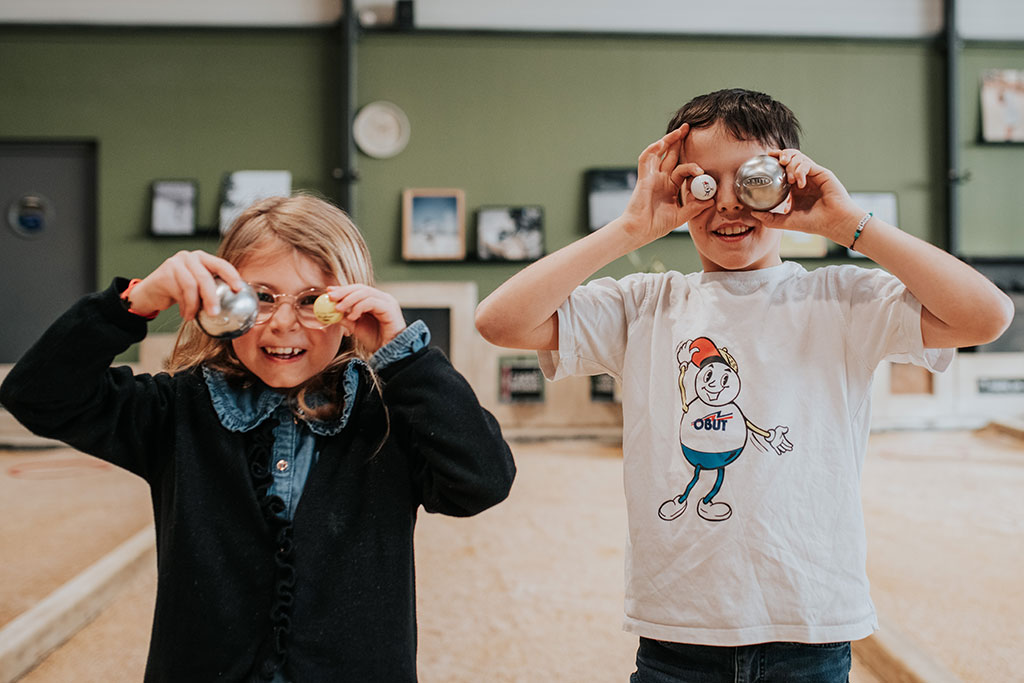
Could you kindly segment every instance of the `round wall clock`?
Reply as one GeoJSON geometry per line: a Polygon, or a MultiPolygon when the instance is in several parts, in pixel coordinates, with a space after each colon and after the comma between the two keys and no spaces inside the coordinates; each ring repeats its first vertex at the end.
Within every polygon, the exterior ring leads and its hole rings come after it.
{"type": "Polygon", "coordinates": [[[410,137],[410,123],[404,112],[395,104],[384,101],[376,101],[363,106],[353,120],[353,137],[360,150],[369,156],[377,158],[387,158],[397,155],[406,147],[410,137]]]}

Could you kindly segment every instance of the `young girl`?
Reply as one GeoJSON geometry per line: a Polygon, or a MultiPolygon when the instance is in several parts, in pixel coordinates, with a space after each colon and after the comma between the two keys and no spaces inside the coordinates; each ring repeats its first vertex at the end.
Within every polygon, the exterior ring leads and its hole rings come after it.
{"type": "Polygon", "coordinates": [[[0,401],[28,428],[135,472],[151,485],[158,549],[158,586],[146,681],[416,681],[413,533],[418,508],[458,516],[474,515],[506,498],[514,476],[513,459],[493,417],[480,406],[470,386],[439,351],[427,347],[429,332],[420,320],[407,327],[396,299],[373,287],[372,265],[362,236],[343,212],[318,198],[302,195],[263,200],[240,215],[215,256],[202,252],[178,252],[143,280],[116,280],[108,290],[84,297],[56,322],[11,371],[0,389],[0,401]],[[146,320],[177,303],[184,322],[167,374],[135,375],[126,367],[109,367],[114,357],[146,336],[146,320]],[[255,326],[242,336],[228,341],[205,336],[193,320],[201,308],[216,315],[215,276],[237,291],[247,282],[256,290],[260,304],[255,326]],[[313,316],[312,301],[325,291],[344,315],[340,323],[326,327],[313,316]]]}

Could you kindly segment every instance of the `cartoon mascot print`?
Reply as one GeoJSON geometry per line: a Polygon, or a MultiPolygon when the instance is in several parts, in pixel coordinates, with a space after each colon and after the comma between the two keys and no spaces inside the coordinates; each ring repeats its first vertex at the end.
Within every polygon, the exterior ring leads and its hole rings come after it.
{"type": "Polygon", "coordinates": [[[740,382],[737,363],[724,346],[720,349],[707,336],[682,342],[675,351],[679,367],[679,386],[683,412],[679,434],[680,445],[685,458],[694,468],[694,474],[684,492],[663,503],[658,512],[661,519],[668,521],[676,519],[686,511],[689,494],[704,470],[715,470],[717,477],[712,490],[698,502],[697,513],[702,519],[715,522],[727,520],[732,514],[732,508],[726,503],[713,501],[724,481],[725,468],[741,455],[750,433],[755,443],[764,450],[771,448],[779,455],[792,450],[793,446],[786,436],[789,428],[781,425],[769,430],[762,429],[746,418],[735,401],[740,391],[740,382]],[[688,402],[684,381],[687,368],[692,364],[696,369],[694,398],[688,402]]]}

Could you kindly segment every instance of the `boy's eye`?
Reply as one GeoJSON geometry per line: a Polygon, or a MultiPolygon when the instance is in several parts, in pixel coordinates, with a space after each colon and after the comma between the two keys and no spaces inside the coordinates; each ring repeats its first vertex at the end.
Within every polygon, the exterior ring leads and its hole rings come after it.
{"type": "Polygon", "coordinates": [[[257,298],[260,303],[274,303],[274,297],[270,294],[266,292],[260,291],[257,294],[257,298]]]}

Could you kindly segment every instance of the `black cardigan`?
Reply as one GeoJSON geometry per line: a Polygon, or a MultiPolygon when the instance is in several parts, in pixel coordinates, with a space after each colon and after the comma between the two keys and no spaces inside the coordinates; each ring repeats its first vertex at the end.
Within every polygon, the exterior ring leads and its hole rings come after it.
{"type": "Polygon", "coordinates": [[[106,291],[87,296],[65,313],[13,368],[0,388],[0,401],[24,426],[138,474],[150,484],[157,538],[158,591],[145,681],[267,680],[281,664],[295,683],[323,681],[416,681],[416,636],[413,534],[418,508],[455,516],[474,515],[506,498],[516,469],[495,419],[481,407],[467,382],[437,349],[425,349],[380,371],[386,408],[364,375],[347,427],[335,437],[316,437],[320,456],[310,475],[291,524],[276,517],[280,499],[266,496],[272,423],[245,434],[229,432],[218,422],[201,372],[136,376],[126,367],[110,368],[113,358],[146,335],[146,321],[124,310],[117,296],[125,283],[119,279],[106,291]]]}

